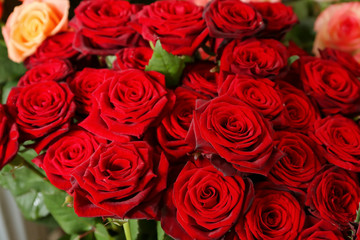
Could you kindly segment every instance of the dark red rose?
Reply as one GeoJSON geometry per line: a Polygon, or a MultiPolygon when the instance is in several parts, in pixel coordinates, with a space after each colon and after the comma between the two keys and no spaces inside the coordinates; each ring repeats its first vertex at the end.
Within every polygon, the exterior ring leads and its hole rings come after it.
{"type": "Polygon", "coordinates": [[[144,70],[146,66],[151,58],[153,54],[153,50],[151,48],[145,47],[135,47],[131,48],[124,48],[120,50],[120,51],[116,53],[116,59],[113,64],[113,68],[117,70],[124,70],[132,68],[144,70]]]}
{"type": "Polygon", "coordinates": [[[31,68],[36,65],[46,63],[49,59],[53,58],[62,59],[67,59],[71,60],[79,55],[79,52],[72,47],[74,36],[74,32],[63,32],[46,38],[42,44],[37,48],[36,52],[25,60],[25,64],[27,68],[31,68]]]}
{"type": "Polygon", "coordinates": [[[23,87],[31,84],[49,81],[59,81],[64,80],[73,70],[70,61],[53,58],[54,59],[47,59],[47,61],[41,64],[35,66],[26,72],[20,79],[17,86],[23,87]]]}
{"type": "Polygon", "coordinates": [[[101,144],[94,154],[89,159],[73,170],[73,182],[74,209],[78,216],[87,217],[107,216],[119,218],[141,218],[152,219],[157,218],[159,209],[159,201],[161,197],[161,192],[166,189],[166,185],[168,168],[168,163],[164,154],[159,155],[155,153],[148,143],[140,141],[136,142],[121,143],[113,142],[107,145],[101,144]]]}
{"type": "Polygon", "coordinates": [[[176,55],[192,55],[199,46],[203,40],[207,37],[208,33],[205,22],[202,17],[203,9],[190,2],[183,1],[162,0],[164,1],[156,1],[149,5],[144,6],[142,10],[136,14],[136,18],[134,26],[141,34],[143,38],[154,43],[159,40],[166,51],[176,55]]]}
{"type": "Polygon", "coordinates": [[[4,105],[0,104],[0,170],[7,164],[13,160],[17,153],[19,145],[18,142],[19,134],[17,126],[5,109],[6,108],[4,105]]]}
{"type": "Polygon", "coordinates": [[[323,240],[327,239],[332,240],[345,240],[341,232],[342,231],[339,231],[337,227],[326,221],[322,220],[319,220],[316,222],[311,226],[303,230],[300,234],[298,238],[298,240],[323,240]]]}
{"type": "Polygon", "coordinates": [[[81,71],[76,73],[75,75],[68,78],[67,82],[71,90],[75,96],[75,102],[77,106],[77,111],[82,114],[88,115],[92,108],[92,99],[93,93],[102,83],[108,79],[112,78],[115,74],[115,72],[111,70],[105,69],[98,69],[86,68],[81,71]]]}
{"type": "Polygon", "coordinates": [[[323,119],[317,120],[314,125],[314,133],[310,136],[323,147],[323,154],[329,162],[344,169],[352,171],[360,172],[360,164],[359,160],[360,156],[360,127],[352,120],[339,115],[329,116],[323,119]]]}
{"type": "Polygon", "coordinates": [[[71,189],[70,177],[74,169],[89,159],[101,143],[106,143],[106,140],[100,138],[95,136],[80,128],[75,128],[70,131],[54,142],[50,146],[45,153],[39,156],[32,161],[44,170],[49,181],[56,187],[63,190],[68,191],[71,189]]]}
{"type": "Polygon", "coordinates": [[[313,215],[329,222],[342,228],[348,227],[348,223],[355,220],[356,216],[356,211],[358,208],[360,200],[360,189],[358,180],[356,174],[332,165],[325,165],[322,170],[313,180],[309,186],[307,191],[306,204],[313,215]]]}
{"type": "Polygon", "coordinates": [[[354,76],[359,77],[360,77],[360,65],[354,58],[351,54],[335,49],[327,48],[323,50],[319,50],[322,59],[331,60],[332,60],[338,63],[351,72],[354,76]]]}
{"type": "Polygon", "coordinates": [[[282,3],[259,2],[257,3],[251,3],[255,8],[259,12],[263,18],[266,26],[264,30],[258,34],[262,37],[279,39],[283,38],[286,33],[291,30],[292,27],[297,23],[298,23],[298,19],[291,6],[287,6],[282,3]]]}
{"type": "Polygon", "coordinates": [[[191,89],[204,95],[211,97],[217,96],[218,80],[217,78],[218,74],[211,70],[217,66],[213,63],[209,62],[199,62],[187,66],[184,71],[182,80],[183,86],[191,89]]]}
{"type": "Polygon", "coordinates": [[[254,79],[253,77],[246,75],[229,75],[221,86],[219,90],[219,96],[226,95],[237,98],[246,103],[255,109],[263,115],[267,119],[271,121],[276,125],[282,125],[284,120],[285,120],[282,113],[284,109],[282,100],[279,93],[274,88],[276,84],[268,79],[254,79]]]}
{"type": "Polygon", "coordinates": [[[281,186],[276,186],[267,182],[263,182],[255,186],[255,197],[250,208],[243,218],[242,216],[234,228],[239,239],[253,240],[258,239],[268,240],[273,239],[280,239],[295,240],[302,229],[305,221],[305,213],[303,209],[303,203],[304,193],[300,192],[293,192],[286,188],[281,186]]]}
{"type": "Polygon", "coordinates": [[[157,138],[160,145],[165,152],[175,158],[174,161],[179,161],[181,157],[193,151],[194,147],[185,141],[193,116],[193,112],[195,108],[196,99],[207,99],[204,96],[191,90],[185,88],[179,87],[175,90],[176,100],[175,105],[172,109],[170,113],[164,117],[161,123],[157,129],[157,138]]]}
{"type": "Polygon", "coordinates": [[[203,100],[197,100],[196,108],[193,119],[192,128],[187,137],[187,141],[195,145],[196,149],[202,153],[212,155],[212,161],[215,166],[220,169],[227,175],[241,174],[240,172],[267,175],[272,167],[281,156],[274,148],[273,137],[273,131],[269,123],[254,109],[240,100],[225,95],[213,99],[207,102],[203,100]],[[218,154],[222,159],[216,158],[218,154]]]}
{"type": "Polygon", "coordinates": [[[304,92],[283,81],[277,81],[276,89],[280,92],[285,109],[284,114],[286,124],[280,127],[285,128],[303,132],[307,133],[308,131],[313,129],[314,121],[320,118],[320,115],[318,111],[304,92]]]}
{"type": "Polygon", "coordinates": [[[301,75],[301,79],[303,83],[305,92],[315,99],[324,114],[334,114],[338,113],[347,114],[352,114],[360,112],[360,81],[353,75],[339,64],[333,61],[320,59],[315,57],[313,58],[307,58],[303,60],[301,75]]]}
{"type": "MultiPolygon", "coordinates": [[[[247,179],[245,180],[238,176],[225,176],[211,165],[209,159],[202,159],[194,161],[189,161],[180,173],[174,185],[173,192],[174,207],[177,209],[176,218],[171,221],[177,221],[189,236],[193,239],[219,239],[229,231],[232,226],[236,223],[238,218],[247,208],[252,199],[253,191],[253,187],[251,181],[247,179]]],[[[177,234],[170,231],[168,234],[173,235],[177,234]]],[[[169,224],[172,224],[169,219],[169,224]]]]}
{"type": "Polygon", "coordinates": [[[297,188],[307,188],[309,184],[320,169],[324,161],[316,143],[309,137],[300,133],[283,131],[275,132],[274,139],[277,148],[281,151],[285,153],[285,156],[277,162],[270,172],[268,179],[278,185],[284,185],[297,188]]]}
{"type": "Polygon", "coordinates": [[[75,112],[76,107],[73,99],[73,95],[66,83],[59,83],[52,81],[47,82],[32,84],[25,87],[18,87],[12,89],[9,95],[7,103],[16,122],[17,123],[22,141],[36,139],[38,140],[35,150],[39,153],[49,142],[59,135],[69,130],[70,122],[75,112]]]}
{"type": "Polygon", "coordinates": [[[135,69],[129,69],[118,72],[111,78],[103,82],[93,93],[93,103],[89,116],[82,122],[79,125],[96,135],[103,137],[110,140],[114,140],[122,142],[129,140],[130,136],[141,137],[150,126],[155,125],[156,122],[160,122],[163,115],[168,109],[170,103],[174,102],[173,94],[165,89],[165,76],[156,72],[146,72],[135,69]]]}
{"type": "Polygon", "coordinates": [[[131,4],[127,1],[121,0],[113,0],[91,1],[87,0],[81,2],[75,10],[75,16],[70,23],[71,26],[75,28],[74,48],[85,54],[104,55],[109,55],[114,54],[122,47],[136,46],[143,43],[141,37],[129,24],[133,15],[139,10],[139,6],[131,4]]]}
{"type": "Polygon", "coordinates": [[[236,40],[232,41],[225,47],[221,57],[221,61],[220,70],[222,75],[235,74],[244,74],[252,76],[256,78],[266,78],[273,79],[279,77],[287,68],[288,53],[286,47],[281,43],[272,39],[249,39],[244,41],[236,40]]]}
{"type": "Polygon", "coordinates": [[[234,38],[243,39],[244,37],[253,36],[264,28],[264,24],[262,16],[259,12],[254,9],[250,4],[244,3],[240,1],[234,0],[214,0],[209,4],[205,7],[204,14],[204,18],[208,27],[210,36],[220,38],[234,38]]]}

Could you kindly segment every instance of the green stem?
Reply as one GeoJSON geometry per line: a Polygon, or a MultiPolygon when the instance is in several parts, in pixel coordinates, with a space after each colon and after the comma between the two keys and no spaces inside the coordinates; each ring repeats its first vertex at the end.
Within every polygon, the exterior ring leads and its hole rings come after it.
{"type": "Polygon", "coordinates": [[[125,236],[126,240],[132,240],[131,232],[129,222],[127,222],[123,224],[124,232],[125,232],[125,236]]]}
{"type": "Polygon", "coordinates": [[[22,163],[22,164],[34,173],[40,177],[46,180],[48,180],[46,176],[33,166],[24,159],[22,163]]]}
{"type": "Polygon", "coordinates": [[[359,209],[357,211],[357,215],[355,221],[357,223],[359,223],[360,221],[360,202],[359,205],[359,209]]]}

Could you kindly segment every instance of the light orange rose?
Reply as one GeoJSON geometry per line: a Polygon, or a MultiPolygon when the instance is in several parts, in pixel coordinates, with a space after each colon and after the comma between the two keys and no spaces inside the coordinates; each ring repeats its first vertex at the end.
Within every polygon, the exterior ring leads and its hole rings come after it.
{"type": "Polygon", "coordinates": [[[341,50],[349,53],[353,55],[356,55],[360,53],[360,2],[351,2],[347,3],[334,4],[330,6],[323,11],[318,17],[314,25],[314,29],[317,34],[314,42],[313,51],[316,55],[319,55],[319,49],[323,49],[327,47],[341,50]]]}
{"type": "Polygon", "coordinates": [[[33,54],[36,50],[47,37],[55,34],[61,31],[65,31],[67,29],[69,6],[70,8],[69,0],[24,0],[20,6],[15,7],[14,11],[11,13],[5,25],[2,29],[5,42],[7,46],[9,58],[15,62],[22,62],[27,57],[33,54]]]}

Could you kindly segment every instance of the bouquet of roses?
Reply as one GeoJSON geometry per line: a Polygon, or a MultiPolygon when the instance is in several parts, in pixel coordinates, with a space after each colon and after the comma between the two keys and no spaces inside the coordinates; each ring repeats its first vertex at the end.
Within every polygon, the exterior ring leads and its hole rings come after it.
{"type": "Polygon", "coordinates": [[[349,53],[320,45],[319,57],[313,57],[292,42],[285,45],[281,42],[298,20],[292,8],[282,3],[256,2],[247,3],[236,0],[212,0],[203,7],[188,1],[165,0],[144,4],[131,3],[124,0],[85,0],[77,2],[73,14],[68,0],[24,0],[10,15],[2,31],[10,60],[24,63],[27,70],[8,94],[5,104],[0,106],[0,150],[1,184],[13,191],[22,210],[29,210],[33,219],[54,219],[72,238],[103,239],[185,239],[337,239],[356,238],[358,224],[357,211],[360,200],[360,127],[357,122],[360,111],[360,66],[349,53]],[[32,182],[30,196],[23,182],[32,182]],[[26,199],[32,199],[31,204],[23,204],[26,199]]]}

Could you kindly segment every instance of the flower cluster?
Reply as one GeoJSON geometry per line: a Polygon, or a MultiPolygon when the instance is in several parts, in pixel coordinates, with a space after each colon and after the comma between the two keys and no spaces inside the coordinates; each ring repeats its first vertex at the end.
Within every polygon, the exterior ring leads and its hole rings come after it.
{"type": "MultiPolygon", "coordinates": [[[[357,173],[360,172],[360,126],[352,119],[360,114],[360,66],[349,54],[333,49],[322,50],[320,58],[310,56],[291,42],[287,47],[280,40],[299,21],[291,8],[279,2],[246,3],[235,0],[212,0],[204,8],[187,1],[165,0],[145,5],[132,4],[124,0],[83,0],[75,10],[75,16],[69,23],[75,31],[66,31],[47,37],[25,60],[28,70],[11,92],[6,103],[0,109],[0,168],[13,159],[19,144],[32,140],[31,147],[41,154],[32,161],[44,170],[50,183],[72,195],[74,209],[78,216],[147,219],[159,220],[167,234],[177,239],[315,239],[319,236],[329,239],[344,239],[356,217],[356,213],[360,200],[360,187],[357,173]],[[115,55],[111,69],[106,68],[103,59],[109,55],[115,55]],[[174,84],[174,70],[180,81],[174,84]],[[159,66],[165,66],[163,71],[159,71],[159,66]]],[[[6,25],[4,32],[9,32],[9,51],[17,39],[16,26],[6,25]]]]}

